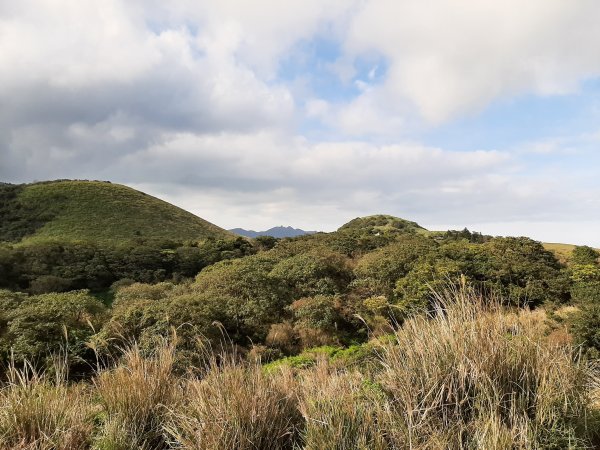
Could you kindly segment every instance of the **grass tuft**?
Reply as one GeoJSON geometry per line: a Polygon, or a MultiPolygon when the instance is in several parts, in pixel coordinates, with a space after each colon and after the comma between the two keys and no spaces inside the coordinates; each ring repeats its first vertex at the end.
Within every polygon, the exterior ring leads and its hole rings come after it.
{"type": "Polygon", "coordinates": [[[396,343],[385,349],[382,358],[385,369],[379,377],[390,405],[383,410],[380,420],[392,448],[428,448],[438,442],[445,442],[452,448],[569,448],[588,445],[593,438],[589,424],[591,402],[589,387],[596,376],[568,345],[557,345],[549,341],[539,327],[539,315],[525,310],[506,312],[498,301],[483,298],[467,288],[441,295],[435,317],[420,317],[407,321],[396,334],[396,343]]]}
{"type": "Polygon", "coordinates": [[[68,386],[60,371],[55,371],[55,376],[51,377],[45,373],[38,373],[32,367],[27,365],[21,370],[12,365],[7,372],[7,382],[0,390],[0,449],[41,450],[77,450],[87,448],[91,440],[93,431],[92,418],[94,413],[89,397],[89,392],[85,385],[68,386]]]}
{"type": "Polygon", "coordinates": [[[102,407],[102,430],[96,444],[99,449],[112,450],[144,449],[148,450],[165,448],[166,444],[164,429],[168,410],[176,408],[182,402],[178,379],[173,374],[174,344],[165,342],[158,347],[154,356],[144,357],[136,345],[125,351],[121,365],[115,369],[102,372],[94,380],[95,392],[102,407]]]}
{"type": "Polygon", "coordinates": [[[201,380],[189,380],[185,389],[186,402],[181,410],[171,410],[171,422],[168,430],[177,445],[187,449],[200,450],[225,449],[252,450],[259,449],[263,450],[292,449],[298,440],[298,433],[302,426],[302,418],[298,410],[296,394],[296,382],[288,371],[283,370],[272,374],[266,374],[258,364],[239,364],[231,358],[225,358],[224,362],[213,361],[206,376],[201,380]]]}

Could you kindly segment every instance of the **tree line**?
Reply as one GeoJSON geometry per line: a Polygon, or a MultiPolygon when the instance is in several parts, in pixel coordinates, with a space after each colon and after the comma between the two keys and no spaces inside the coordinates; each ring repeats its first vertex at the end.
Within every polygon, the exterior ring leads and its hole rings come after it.
{"type": "Polygon", "coordinates": [[[183,370],[206,356],[206,346],[222,346],[224,342],[242,352],[255,352],[265,361],[299,353],[304,349],[321,345],[348,346],[365,342],[370,336],[390,333],[407,318],[427,312],[435,300],[435,292],[466,283],[489,296],[501,297],[509,307],[553,306],[576,303],[581,311],[573,325],[578,340],[590,351],[600,348],[600,305],[600,269],[597,251],[588,247],[576,247],[568,266],[562,263],[540,243],[527,238],[493,238],[465,232],[452,232],[435,236],[413,231],[391,230],[384,232],[368,227],[287,239],[262,238],[257,240],[207,241],[201,245],[150,243],[107,249],[88,244],[46,244],[26,247],[0,246],[0,285],[8,289],[0,291],[0,359],[4,362],[29,360],[44,365],[58,348],[67,353],[74,376],[84,376],[100,358],[113,359],[124,345],[135,341],[141,350],[151,352],[157,342],[177,330],[177,366],[183,370]]]}

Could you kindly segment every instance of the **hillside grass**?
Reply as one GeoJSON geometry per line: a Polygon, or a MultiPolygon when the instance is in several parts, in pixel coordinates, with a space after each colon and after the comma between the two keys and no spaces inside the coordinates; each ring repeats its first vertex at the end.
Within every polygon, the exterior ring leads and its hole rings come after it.
{"type": "MultiPolygon", "coordinates": [[[[225,354],[213,358],[197,372],[201,376],[177,375],[172,369],[176,347],[167,340],[152,354],[143,356],[135,345],[127,352],[117,367],[101,370],[92,382],[67,385],[59,378],[12,369],[7,383],[0,386],[0,449],[169,449],[182,448],[203,450],[238,449],[376,450],[425,449],[558,449],[597,448],[600,428],[598,374],[592,366],[578,357],[577,348],[549,339],[542,314],[525,310],[507,310],[497,301],[464,289],[440,295],[435,312],[410,319],[389,339],[377,344],[377,365],[338,366],[323,358],[308,368],[284,366],[267,370],[259,364],[225,354]]],[[[336,353],[336,348],[321,353],[336,353]]]]}
{"type": "Polygon", "coordinates": [[[543,243],[544,248],[554,253],[559,260],[563,263],[567,263],[571,260],[571,255],[576,246],[575,245],[559,243],[543,243]]]}
{"type": "MultiPolygon", "coordinates": [[[[3,215],[8,218],[12,211],[18,210],[11,215],[19,219],[19,228],[26,229],[29,225],[31,234],[23,236],[21,242],[27,244],[48,241],[85,241],[110,244],[142,238],[152,240],[198,241],[208,238],[231,238],[232,234],[178,207],[126,186],[106,182],[88,181],[56,181],[21,185],[15,198],[4,204],[5,208],[11,208],[3,215]]],[[[6,233],[0,236],[0,241],[14,241],[14,235],[10,236],[6,233]]]]}

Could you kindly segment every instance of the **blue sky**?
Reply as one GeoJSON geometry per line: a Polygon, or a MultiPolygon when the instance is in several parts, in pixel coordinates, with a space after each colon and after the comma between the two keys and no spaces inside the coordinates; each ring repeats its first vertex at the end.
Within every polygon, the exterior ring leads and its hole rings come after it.
{"type": "Polygon", "coordinates": [[[355,216],[378,213],[392,214],[417,221],[432,229],[467,227],[488,233],[528,235],[541,240],[600,245],[600,38],[600,4],[593,0],[533,0],[529,2],[481,0],[416,2],[412,0],[307,0],[300,2],[222,0],[218,2],[118,0],[72,2],[67,0],[0,2],[0,180],[14,182],[59,178],[106,179],[135,187],[175,203],[223,227],[265,229],[278,224],[331,231],[355,216]]]}

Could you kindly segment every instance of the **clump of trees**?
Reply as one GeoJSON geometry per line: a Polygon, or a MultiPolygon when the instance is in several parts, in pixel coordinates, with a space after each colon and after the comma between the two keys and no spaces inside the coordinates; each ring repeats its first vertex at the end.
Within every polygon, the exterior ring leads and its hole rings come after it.
{"type": "Polygon", "coordinates": [[[107,290],[114,281],[127,278],[146,283],[154,283],[170,280],[178,281],[193,277],[205,267],[225,259],[239,258],[257,252],[253,244],[242,238],[232,240],[214,240],[208,239],[203,242],[180,243],[171,241],[156,241],[140,239],[139,241],[111,247],[94,243],[52,242],[32,243],[25,245],[0,244],[0,288],[25,291],[35,294],[83,289],[98,291],[107,290]]]}
{"type": "Polygon", "coordinates": [[[596,358],[600,357],[600,265],[599,261],[600,255],[595,249],[585,246],[580,246],[575,248],[572,254],[572,264],[569,269],[572,284],[571,291],[573,303],[577,306],[578,311],[572,319],[572,329],[576,342],[580,345],[592,356],[596,358]]]}
{"type": "MultiPolygon", "coordinates": [[[[0,247],[0,285],[12,289],[1,292],[0,345],[4,362],[8,360],[11,347],[19,359],[29,357],[42,361],[44,354],[68,344],[72,362],[83,361],[89,365],[115,358],[123,347],[134,341],[141,351],[151,353],[157,342],[177,330],[177,367],[183,368],[206,357],[207,348],[222,348],[224,342],[241,353],[262,347],[263,360],[294,354],[316,345],[350,345],[366,341],[369,336],[388,333],[413,315],[430,311],[437,292],[453,284],[469,284],[477,291],[503,298],[515,306],[536,307],[546,303],[563,304],[571,298],[582,307],[582,323],[590,330],[597,315],[595,301],[600,291],[600,272],[597,253],[591,248],[576,248],[570,267],[565,266],[539,243],[527,238],[493,238],[466,230],[432,235],[412,223],[377,217],[356,221],[336,232],[286,239],[207,241],[200,243],[148,242],[122,247],[109,248],[86,244],[43,244],[0,247]]],[[[583,324],[577,334],[590,347],[596,347],[594,337],[585,335],[583,324]]]]}
{"type": "Polygon", "coordinates": [[[52,358],[59,356],[65,359],[65,363],[70,367],[72,377],[92,372],[94,368],[92,364],[97,358],[89,344],[96,332],[100,330],[108,316],[108,312],[104,305],[84,290],[65,293],[53,293],[30,296],[0,289],[0,357],[5,365],[10,361],[19,365],[27,361],[41,367],[53,367],[52,358]]]}

